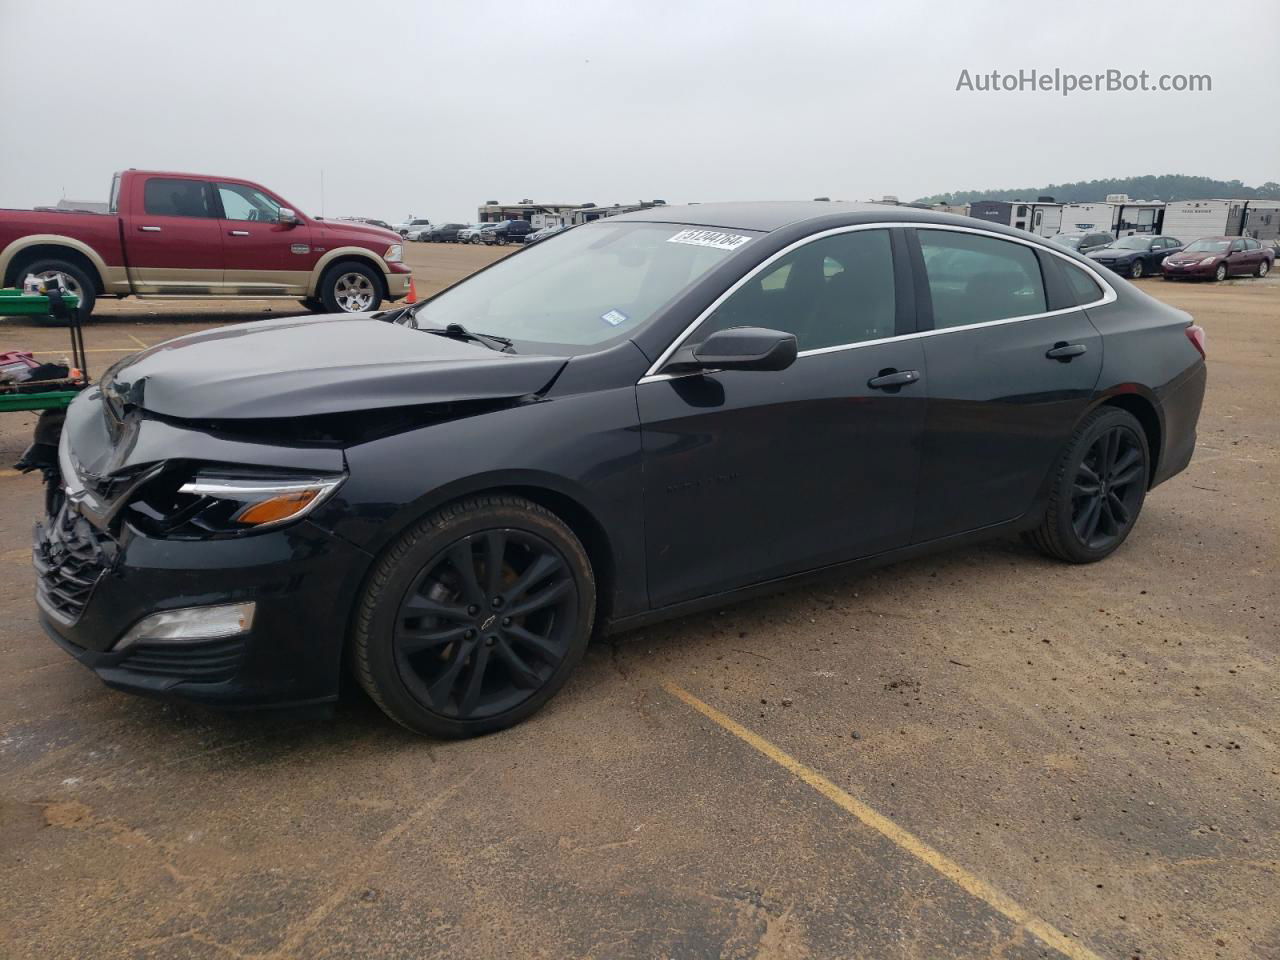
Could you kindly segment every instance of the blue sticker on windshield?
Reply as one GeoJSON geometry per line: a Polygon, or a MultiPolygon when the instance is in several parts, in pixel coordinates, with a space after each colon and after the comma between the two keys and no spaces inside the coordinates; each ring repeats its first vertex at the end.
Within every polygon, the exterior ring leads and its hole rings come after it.
{"type": "Polygon", "coordinates": [[[612,326],[616,327],[626,322],[629,318],[626,314],[616,309],[612,309],[601,316],[602,320],[612,326]]]}

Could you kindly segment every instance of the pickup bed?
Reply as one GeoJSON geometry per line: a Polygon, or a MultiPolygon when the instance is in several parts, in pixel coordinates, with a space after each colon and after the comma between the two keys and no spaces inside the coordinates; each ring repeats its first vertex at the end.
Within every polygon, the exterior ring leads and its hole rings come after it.
{"type": "Polygon", "coordinates": [[[400,300],[409,293],[411,272],[401,261],[402,239],[392,231],[361,224],[309,217],[260,185],[242,179],[133,169],[115,174],[108,214],[47,210],[0,210],[0,287],[19,285],[27,275],[63,277],[64,284],[81,297],[87,316],[98,297],[193,298],[285,298],[301,300],[311,310],[337,313],[375,310],[383,300],[400,300]]]}

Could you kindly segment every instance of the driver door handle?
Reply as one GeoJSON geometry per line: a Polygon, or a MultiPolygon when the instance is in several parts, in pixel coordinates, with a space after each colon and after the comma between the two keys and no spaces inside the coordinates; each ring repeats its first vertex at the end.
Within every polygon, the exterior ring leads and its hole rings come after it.
{"type": "Polygon", "coordinates": [[[1087,346],[1084,344],[1074,344],[1063,342],[1058,342],[1050,349],[1045,354],[1046,358],[1057,360],[1064,363],[1069,362],[1075,357],[1083,354],[1087,352],[1087,346]]]}
{"type": "Polygon", "coordinates": [[[250,231],[244,230],[230,230],[227,235],[234,236],[251,236],[250,231]]]}
{"type": "Polygon", "coordinates": [[[868,387],[875,389],[885,389],[899,387],[913,383],[920,379],[919,371],[912,370],[904,370],[886,373],[870,379],[867,383],[868,387]]]}

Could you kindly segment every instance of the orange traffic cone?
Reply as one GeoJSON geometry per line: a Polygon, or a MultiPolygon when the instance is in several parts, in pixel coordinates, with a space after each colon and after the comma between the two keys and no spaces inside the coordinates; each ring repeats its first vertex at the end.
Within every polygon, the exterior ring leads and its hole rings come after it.
{"type": "Polygon", "coordinates": [[[416,285],[415,280],[411,274],[408,297],[408,298],[411,303],[415,303],[418,299],[416,291],[416,285]]]}

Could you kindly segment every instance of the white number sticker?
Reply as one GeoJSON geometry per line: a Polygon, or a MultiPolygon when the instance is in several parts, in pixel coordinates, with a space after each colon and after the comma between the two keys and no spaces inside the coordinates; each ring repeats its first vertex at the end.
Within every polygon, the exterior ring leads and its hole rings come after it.
{"type": "Polygon", "coordinates": [[[701,229],[685,229],[668,238],[667,242],[678,243],[728,250],[734,250],[750,241],[752,237],[701,229]]]}

